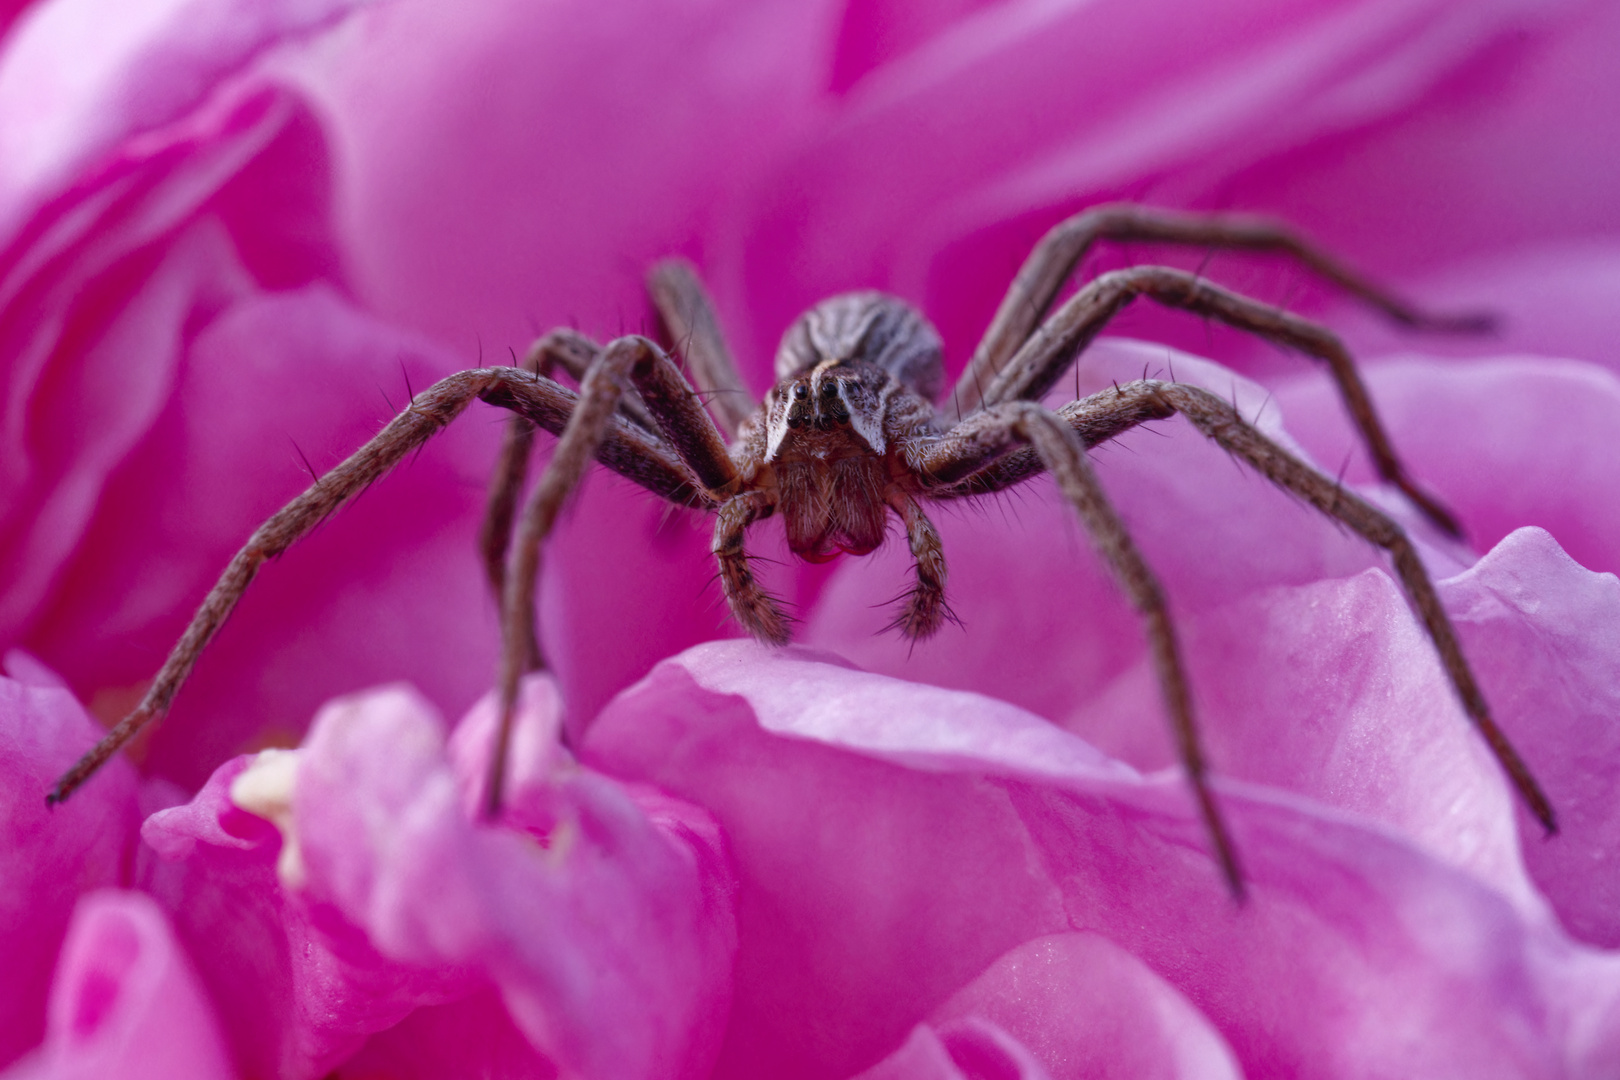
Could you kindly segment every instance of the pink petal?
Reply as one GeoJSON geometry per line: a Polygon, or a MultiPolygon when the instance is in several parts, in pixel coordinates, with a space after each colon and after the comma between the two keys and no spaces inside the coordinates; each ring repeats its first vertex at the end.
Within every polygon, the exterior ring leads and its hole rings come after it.
{"type": "MultiPolygon", "coordinates": [[[[305,485],[304,460],[326,468],[361,443],[409,392],[459,363],[358,315],[324,286],[342,273],[328,218],[330,175],[324,134],[308,109],[257,71],[260,56],[334,22],[351,4],[251,5],[200,1],[100,17],[85,3],[55,5],[20,32],[0,69],[0,113],[17,112],[0,192],[0,219],[13,227],[0,288],[0,347],[12,359],[0,390],[8,452],[0,455],[0,639],[23,642],[61,672],[98,713],[123,713],[226,561],[263,517],[305,485]]],[[[495,433],[465,424],[431,465],[408,481],[302,564],[295,555],[280,588],[316,601],[248,601],[153,745],[152,766],[192,786],[265,727],[295,734],[320,701],[359,682],[417,672],[425,688],[454,709],[471,704],[493,670],[492,623],[469,545],[495,433]],[[435,606],[445,639],[377,632],[414,621],[377,612],[417,602],[435,606]],[[415,541],[412,555],[378,560],[377,536],[415,541]],[[465,599],[460,623],[439,604],[450,594],[465,599]],[[411,655],[414,641],[433,651],[438,666],[411,655]],[[246,679],[263,679],[265,694],[241,695],[246,679]],[[441,594],[418,583],[451,574],[441,594]]]]}
{"type": "Polygon", "coordinates": [[[1415,335],[1401,332],[1354,304],[1337,304],[1323,316],[1346,339],[1355,355],[1380,362],[1419,350],[1426,357],[1472,357],[1487,365],[1499,358],[1528,354],[1536,357],[1581,359],[1615,370],[1620,369],[1620,349],[1614,345],[1620,332],[1620,315],[1611,301],[1620,279],[1620,245],[1602,234],[1535,240],[1478,255],[1421,275],[1411,289],[1437,310],[1485,312],[1495,320],[1491,333],[1483,335],[1415,335]]]}
{"type": "Polygon", "coordinates": [[[184,1077],[206,1080],[236,1076],[211,1004],[159,907],[142,893],[107,890],[87,895],[77,906],[51,991],[49,1031],[40,1053],[6,1075],[17,1080],[117,1077],[139,1080],[184,1077]]]}
{"type": "MultiPolygon", "coordinates": [[[[1545,905],[1530,885],[1520,855],[1512,791],[1463,711],[1429,639],[1396,583],[1384,571],[1370,570],[1351,578],[1267,592],[1181,622],[1180,627],[1206,748],[1216,773],[1287,790],[1392,827],[1432,856],[1475,873],[1534,915],[1545,905]]],[[[1157,679],[1143,661],[1065,724],[1069,729],[1110,749],[1117,747],[1142,769],[1167,768],[1176,763],[1157,679]]],[[[1499,668],[1490,650],[1467,649],[1467,658],[1481,677],[1499,668]]],[[[1503,721],[1509,719],[1514,691],[1505,688],[1490,697],[1503,721]]],[[[1532,727],[1519,742],[1536,738],[1532,727]]]]}
{"type": "MultiPolygon", "coordinates": [[[[1244,166],[1396,116],[1511,39],[1537,41],[1557,28],[1555,10],[1514,3],[1453,5],[1425,2],[1274,4],[1258,0],[1240,8],[1135,4],[997,5],[868,79],[844,110],[760,184],[755,205],[729,232],[737,250],[734,273],[750,284],[748,352],[759,355],[798,309],[841,288],[880,286],[921,301],[938,317],[952,354],[964,359],[1016,265],[1045,226],[1088,204],[1128,195],[1174,204],[1201,197],[1224,207],[1235,199],[1219,185],[1244,166]]],[[[1292,216],[1301,226],[1318,226],[1323,213],[1292,216]]],[[[1244,206],[1267,205],[1238,194],[1244,206]]]]}
{"type": "Polygon", "coordinates": [[[1455,613],[1464,646],[1475,659],[1484,691],[1560,814],[1560,835],[1549,839],[1522,810],[1519,816],[1524,861],[1570,933],[1581,939],[1611,949],[1620,944],[1620,810],[1613,797],[1620,768],[1620,737],[1613,722],[1620,712],[1620,587],[1614,575],[1590,573],[1571,560],[1545,531],[1527,528],[1513,533],[1469,571],[1444,585],[1445,603],[1455,613]]]}
{"type": "Polygon", "coordinates": [[[0,677],[0,955],[6,956],[5,977],[0,980],[0,1067],[40,1042],[46,1030],[46,989],[77,897],[86,891],[121,882],[137,821],[134,778],[127,762],[114,761],[71,800],[49,809],[44,797],[56,780],[101,734],[67,690],[49,683],[54,676],[36,660],[14,652],[6,657],[7,671],[28,681],[0,677]]]}
{"type": "Polygon", "coordinates": [[[177,121],[201,106],[210,93],[271,49],[328,26],[365,0],[257,3],[250,0],[174,0],[137,9],[93,0],[67,0],[40,7],[8,38],[4,69],[0,74],[0,110],[4,166],[0,166],[0,230],[11,235],[25,216],[133,148],[119,145],[177,121]]]}
{"type": "Polygon", "coordinates": [[[846,8],[837,41],[835,65],[828,88],[835,92],[846,92],[868,74],[909,54],[982,10],[995,7],[998,0],[951,0],[929,5],[908,4],[903,0],[857,0],[846,8]]]}
{"type": "Polygon", "coordinates": [[[1002,1080],[1049,1080],[1050,1074],[1035,1057],[1014,1038],[991,1022],[975,1017],[949,1024],[937,1030],[929,1025],[920,1025],[895,1053],[859,1075],[856,1080],[1002,1080]]]}
{"type": "Polygon", "coordinates": [[[148,849],[139,881],[165,908],[216,1006],[235,1057],[252,1076],[321,1077],[347,1058],[373,1033],[390,1027],[420,1005],[453,1000],[469,992],[468,980],[441,972],[412,969],[380,956],[364,935],[334,913],[285,890],[275,870],[282,837],[268,821],[239,809],[229,798],[230,787],[250,761],[239,758],[220,768],[191,803],[152,815],[141,830],[148,849]]]}
{"type": "Polygon", "coordinates": [[[346,1080],[370,1080],[383,1076],[393,1080],[546,1080],[557,1075],[555,1064],[539,1054],[513,1022],[497,991],[486,989],[447,1005],[419,1007],[400,1023],[374,1036],[333,1074],[346,1080]]]}
{"type": "Polygon", "coordinates": [[[964,1080],[964,1074],[951,1058],[948,1050],[933,1029],[926,1025],[919,1025],[893,1054],[857,1075],[856,1080],[964,1080]]]}
{"type": "Polygon", "coordinates": [[[1034,939],[1008,952],[933,1013],[936,1025],[967,1017],[987,1020],[1018,1040],[1058,1080],[1089,1078],[1237,1078],[1240,1074],[1225,1041],[1180,993],[1131,955],[1098,934],[1070,933],[1034,939]]]}
{"type": "MultiPolygon", "coordinates": [[[[1371,366],[1366,379],[1395,441],[1412,472],[1460,514],[1474,546],[1484,551],[1521,525],[1546,528],[1576,560],[1593,571],[1620,571],[1620,507],[1600,494],[1620,489],[1620,462],[1607,441],[1620,424],[1620,377],[1595,365],[1535,357],[1509,357],[1460,365],[1414,357],[1371,366]]],[[[1291,428],[1321,461],[1343,461],[1351,445],[1342,410],[1324,379],[1299,379],[1282,384],[1277,394],[1291,428]]],[[[1351,457],[1346,479],[1360,483],[1369,473],[1359,450],[1351,457]]]]}
{"type": "Polygon", "coordinates": [[[1141,780],[1036,717],[965,695],[896,683],[753,645],[714,643],[670,662],[606,712],[591,733],[588,757],[627,775],[645,777],[713,810],[731,839],[741,881],[737,1017],[720,1075],[822,1075],[861,1068],[896,1047],[917,1020],[970,975],[949,973],[966,959],[982,970],[987,929],[1017,933],[1014,942],[1070,927],[1102,932],[1172,983],[1214,1022],[1248,1074],[1361,1075],[1389,1072],[1474,1073],[1510,1062],[1517,1075],[1560,1075],[1564,1062],[1608,1051],[1620,995],[1620,967],[1571,944],[1543,920],[1527,921],[1503,896],[1385,832],[1259,789],[1224,788],[1223,803],[1247,865],[1251,901],[1237,910],[1219,882],[1185,789],[1174,774],[1141,780]],[[837,1046],[807,1042],[805,1029],[840,1031],[837,1046]],[[1044,912],[1053,883],[1064,900],[1061,921],[1044,912]],[[796,1003],[791,1027],[771,1020],[788,1000],[796,1003]]]}
{"type": "Polygon", "coordinates": [[[638,329],[647,310],[640,280],[651,260],[676,252],[702,255],[694,240],[710,217],[730,217],[729,199],[771,157],[820,115],[814,101],[842,5],[826,2],[721,0],[700,10],[662,2],[530,4],[509,0],[456,10],[417,0],[382,6],[356,20],[360,31],[300,67],[310,89],[325,100],[348,159],[340,196],[346,236],[364,299],[382,314],[427,332],[472,359],[479,342],[492,357],[523,346],[540,330],[571,322],[596,335],[638,329]]]}
{"type": "Polygon", "coordinates": [[[129,164],[130,176],[70,207],[62,222],[41,222],[42,236],[24,236],[0,284],[0,341],[8,358],[4,393],[6,453],[0,479],[8,496],[1,534],[7,585],[0,623],[9,637],[27,630],[57,583],[110,472],[150,428],[168,395],[186,325],[228,301],[244,284],[235,255],[214,222],[187,227],[191,213],[288,118],[286,104],[263,94],[207,115],[129,164]],[[126,262],[150,244],[154,232],[168,239],[136,268],[126,262]]]}
{"type": "MultiPolygon", "coordinates": [[[[172,394],[148,438],[126,459],[70,567],[73,575],[32,635],[41,654],[59,660],[81,688],[118,688],[150,676],[215,578],[257,525],[311,482],[304,462],[324,471],[364,443],[398,407],[452,364],[440,351],[358,312],[322,285],[242,299],[194,337],[172,394]]],[[[473,541],[499,429],[491,410],[475,402],[470,415],[264,570],[200,664],[153,741],[151,766],[189,785],[201,783],[216,764],[266,736],[292,743],[324,699],[364,682],[409,677],[445,705],[464,709],[487,685],[496,661],[494,614],[473,541]]]]}
{"type": "Polygon", "coordinates": [[[718,817],[743,880],[737,898],[740,941],[731,1025],[717,1076],[841,1076],[856,1072],[888,1054],[930,1010],[1016,943],[1065,928],[1046,877],[1031,865],[1021,826],[998,793],[969,777],[892,768],[801,737],[783,738],[761,729],[747,698],[765,692],[811,712],[821,724],[836,726],[842,717],[860,722],[869,737],[902,746],[920,725],[944,738],[981,709],[1008,719],[1009,737],[1072,755],[1083,765],[1108,771],[1100,755],[1056,730],[1001,703],[807,662],[804,650],[786,650],[779,662],[762,659],[753,644],[717,643],[685,654],[706,671],[733,671],[748,682],[714,692],[697,684],[686,667],[670,661],[608,707],[589,735],[585,759],[699,802],[718,817]]]}
{"type": "Polygon", "coordinates": [[[251,162],[262,155],[273,159],[303,118],[289,99],[236,77],[269,50],[330,23],[354,5],[346,0],[300,4],[189,0],[140,7],[72,0],[40,7],[9,39],[0,76],[0,344],[8,360],[0,401],[8,422],[0,483],[8,513],[0,521],[0,566],[6,566],[0,631],[10,638],[25,628],[51,591],[110,471],[149,428],[166,395],[185,333],[245,287],[244,268],[275,278],[337,267],[317,241],[266,236],[267,221],[295,231],[309,219],[320,177],[302,155],[303,177],[255,184],[251,162]],[[239,231],[240,253],[232,252],[218,229],[246,211],[256,221],[239,231]],[[233,179],[258,190],[249,208],[230,196],[233,179]]]}
{"type": "MultiPolygon", "coordinates": [[[[1309,228],[1324,240],[1379,274],[1411,279],[1415,268],[1466,264],[1477,257],[1495,265],[1535,257],[1536,249],[1565,246],[1565,258],[1590,241],[1611,242],[1620,222],[1611,183],[1620,172],[1620,148],[1602,136],[1620,104],[1620,87],[1601,76],[1620,34],[1620,15],[1611,4],[1589,2],[1547,6],[1520,33],[1486,46],[1429,88],[1413,105],[1382,122],[1337,138],[1325,138],[1220,180],[1220,189],[1246,206],[1263,207],[1309,228]]],[[[1532,347],[1512,318],[1503,327],[1511,349],[1532,347]]],[[[1490,295],[1455,296],[1472,307],[1490,301],[1490,295]]]]}
{"type": "MultiPolygon", "coordinates": [[[[544,780],[544,789],[513,792],[512,815],[527,833],[472,821],[445,752],[440,722],[412,694],[394,689],[334,703],[318,717],[300,762],[294,809],[313,897],[333,903],[385,954],[403,962],[446,970],[463,967],[494,980],[517,1025],[537,1048],[564,1069],[590,1075],[679,1077],[706,1075],[724,1024],[734,943],[729,873],[715,832],[702,813],[657,796],[645,803],[597,773],[569,769],[544,780]]],[[[469,720],[487,733],[462,744],[463,753],[493,733],[493,708],[469,720]]],[[[531,709],[525,723],[543,723],[531,709]]]]}

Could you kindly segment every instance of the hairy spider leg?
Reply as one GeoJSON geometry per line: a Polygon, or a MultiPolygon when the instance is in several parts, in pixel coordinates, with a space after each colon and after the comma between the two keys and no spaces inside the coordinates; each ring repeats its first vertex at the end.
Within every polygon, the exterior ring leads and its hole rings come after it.
{"type": "Polygon", "coordinates": [[[740,623],[756,638],[778,646],[789,642],[789,620],[778,603],[764,588],[752,571],[744,544],[745,531],[750,524],[775,512],[775,505],[765,493],[755,491],[737,495],[724,504],[717,515],[711,549],[719,565],[722,588],[729,608],[740,623]]]}
{"type": "Polygon", "coordinates": [[[947,570],[942,541],[937,529],[916,501],[903,492],[892,492],[888,504],[903,521],[914,566],[915,584],[906,597],[900,613],[892,626],[914,642],[932,636],[947,620],[954,618],[945,600],[947,570]]]}
{"type": "Polygon", "coordinates": [[[1234,896],[1241,901],[1246,891],[1234,842],[1209,786],[1208,765],[1197,731],[1190,692],[1176,633],[1163,590],[1101,486],[1076,433],[1064,418],[1031,401],[1008,401],[989,407],[962,424],[966,432],[918,438],[907,448],[908,461],[926,484],[944,484],[974,459],[985,465],[1023,444],[1029,446],[1056,481],[1060,491],[1077,512],[1093,542],[1145,624],[1153,664],[1172,725],[1178,751],[1221,870],[1234,896]]]}
{"type": "MultiPolygon", "coordinates": [[[[552,381],[515,367],[470,369],[446,377],[413,398],[411,405],[386,425],[381,432],[261,525],[234,557],[202,603],[139,704],[57,781],[46,799],[50,805],[63,801],[112,755],[145,727],[162,719],[201,654],[228,617],[264,562],[282,553],[461,414],[475,398],[517,411],[549,430],[561,430],[573,410],[577,395],[552,381]]],[[[664,498],[681,505],[710,506],[714,500],[695,486],[675,453],[657,438],[615,417],[598,449],[598,460],[664,498]]]]}
{"type": "MultiPolygon", "coordinates": [[[[504,594],[505,562],[518,500],[526,478],[537,425],[518,412],[509,419],[495,467],[479,536],[479,547],[493,595],[498,599],[504,594]]],[[[552,378],[558,366],[578,378],[600,352],[600,347],[579,333],[559,328],[534,341],[519,366],[538,375],[552,378]]],[[[532,625],[524,633],[525,670],[536,671],[545,666],[536,631],[532,625]]],[[[625,413],[628,402],[621,402],[620,412],[625,413]]]]}
{"type": "Polygon", "coordinates": [[[1110,320],[1139,296],[1146,296],[1163,305],[1199,313],[1326,362],[1342,400],[1368,448],[1381,477],[1401,490],[1436,526],[1455,538],[1462,532],[1451,512],[1409,477],[1381,423],[1351,355],[1337,336],[1321,325],[1248,298],[1186,272],[1166,267],[1144,266],[1105,273],[1087,284],[1034,332],[995,377],[985,393],[985,405],[1014,400],[1037,400],[1047,392],[1110,320]]]}
{"type": "Polygon", "coordinates": [[[1100,241],[1155,242],[1181,246],[1273,252],[1289,256],[1320,277],[1375,308],[1396,323],[1418,330],[1476,333],[1490,330],[1494,320],[1483,314],[1437,315],[1426,313],[1372,282],[1277,220],[1257,216],[1193,214],[1124,204],[1109,204],[1085,210],[1053,226],[1036,245],[1017,274],[959,382],[959,417],[981,405],[980,388],[989,386],[1005,364],[1030,337],[1086,254],[1100,241]]]}
{"type": "Polygon", "coordinates": [[[1270,480],[1343,523],[1372,544],[1387,551],[1403,587],[1432,640],[1462,705],[1528,808],[1550,836],[1559,830],[1555,811],[1530,770],[1494,719],[1462,650],[1454,628],[1413,543],[1398,523],[1368,502],[1298,459],[1243,419],[1232,406],[1199,387],[1161,383],[1153,390],[1214,442],[1242,458],[1270,480]]]}
{"type": "MultiPolygon", "coordinates": [[[[654,265],[647,275],[648,292],[678,354],[685,361],[693,390],[711,401],[711,419],[728,441],[757,405],[738,371],[715,314],[714,306],[694,268],[683,259],[666,259],[654,265]]],[[[535,425],[520,414],[513,414],[492,478],[490,494],[479,541],[492,591],[504,612],[508,558],[516,508],[527,475],[535,425]]],[[[581,385],[604,348],[580,332],[558,327],[535,341],[526,353],[522,367],[549,377],[559,366],[581,385]]],[[[634,386],[625,386],[619,397],[616,413],[657,437],[661,429],[634,386]]],[[[531,614],[511,630],[523,639],[523,671],[534,671],[544,667],[531,601],[525,602],[531,614]]],[[[732,610],[761,612],[763,618],[748,626],[771,641],[765,616],[775,610],[777,626],[785,625],[768,597],[755,597],[732,610]]],[[[753,582],[744,564],[722,560],[722,580],[753,582]]],[[[727,592],[728,600],[750,593],[747,589],[727,592]]],[[[712,455],[712,446],[698,450],[700,458],[712,455]]],[[[685,430],[691,427],[690,417],[676,422],[685,430]]],[[[732,561],[746,556],[727,554],[732,561]]]]}
{"type": "Polygon", "coordinates": [[[620,400],[632,385],[663,434],[664,444],[674,451],[698,482],[709,505],[717,505],[735,493],[742,483],[723,439],[694,390],[671,359],[656,344],[640,336],[626,336],[609,343],[589,367],[581,384],[580,395],[545,470],[523,508],[508,556],[501,599],[502,651],[498,680],[500,721],[486,788],[485,815],[496,818],[501,807],[512,716],[525,663],[524,640],[535,632],[535,596],[541,549],[569,495],[574,491],[614,425],[620,400]]]}
{"type": "MultiPolygon", "coordinates": [[[[1523,801],[1549,834],[1557,833],[1556,813],[1530,770],[1493,718],[1433,584],[1406,532],[1389,516],[1288,452],[1245,420],[1231,405],[1199,387],[1144,379],[1119,386],[1065,406],[1057,415],[1084,447],[1098,444],[1142,423],[1179,412],[1216,443],[1242,459],[1274,483],[1351,528],[1369,542],[1389,552],[1402,587],[1424,625],[1466,714],[1481,734],[1523,801]]],[[[912,457],[919,472],[944,486],[928,489],[930,499],[965,497],[1000,490],[1029,478],[1046,464],[1046,456],[1033,446],[1014,448],[1007,410],[1015,403],[1005,403],[967,419],[942,438],[920,442],[912,457]]],[[[1180,676],[1166,686],[1161,668],[1161,683],[1179,732],[1176,698],[1186,691],[1180,676]]],[[[1156,646],[1156,654],[1175,658],[1173,641],[1156,646]]],[[[1149,622],[1150,639],[1161,629],[1149,622]]]]}
{"type": "Polygon", "coordinates": [[[685,361],[691,383],[707,401],[716,422],[728,442],[734,441],[741,425],[757,410],[759,403],[748,390],[723,335],[712,303],[694,267],[684,259],[666,259],[654,265],[647,275],[647,289],[678,355],[685,361]]]}

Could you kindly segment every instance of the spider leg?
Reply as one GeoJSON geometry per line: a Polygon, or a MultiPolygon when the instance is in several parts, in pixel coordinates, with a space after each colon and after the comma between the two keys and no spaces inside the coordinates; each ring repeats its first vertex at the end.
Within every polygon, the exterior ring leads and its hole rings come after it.
{"type": "Polygon", "coordinates": [[[1033,402],[1007,402],[963,423],[974,425],[968,433],[953,432],[919,441],[906,457],[926,485],[951,472],[946,466],[965,456],[984,464],[1023,445],[1029,446],[1056,480],[1060,491],[1076,510],[1098,550],[1143,620],[1155,670],[1176,739],[1178,754],[1192,788],[1213,849],[1229,888],[1240,901],[1245,895],[1242,872],[1234,844],[1209,785],[1207,761],[1197,731],[1184,663],[1162,588],[1105,493],[1070,422],[1033,402]]]}
{"type": "Polygon", "coordinates": [[[700,484],[707,502],[715,505],[735,493],[741,482],[718,430],[678,368],[654,343],[636,335],[611,341],[592,362],[583,379],[577,405],[571,411],[551,459],[524,506],[507,559],[501,603],[502,653],[498,676],[500,720],[486,791],[486,815],[492,818],[499,815],[504,784],[505,761],[519,681],[526,669],[525,639],[535,633],[535,595],[541,549],[569,495],[576,489],[589,463],[601,456],[602,445],[612,430],[619,403],[632,385],[664,434],[665,441],[700,484]]]}
{"type": "Polygon", "coordinates": [[[789,639],[788,621],[779,604],[761,585],[749,566],[744,544],[745,529],[753,522],[774,512],[775,507],[762,492],[748,492],[729,499],[718,511],[711,549],[719,564],[723,591],[729,607],[737,621],[758,639],[776,645],[786,645],[789,639]]]}
{"type": "Polygon", "coordinates": [[[1064,304],[1029,338],[985,390],[985,405],[1017,400],[1037,400],[1048,391],[1107,323],[1138,296],[1146,295],[1160,304],[1199,313],[1325,361],[1350,415],[1368,449],[1380,477],[1403,492],[1431,522],[1451,536],[1459,538],[1463,532],[1451,512],[1409,477],[1380,421],[1350,353],[1336,335],[1323,326],[1233,292],[1183,271],[1164,267],[1142,266],[1101,275],[1064,304]]]}
{"type": "MultiPolygon", "coordinates": [[[[576,330],[568,328],[555,328],[532,343],[519,366],[554,379],[556,368],[566,372],[576,385],[581,383],[590,365],[602,352],[602,345],[576,330]]],[[[658,426],[632,387],[627,389],[619,403],[617,411],[620,417],[651,433],[658,432],[658,426]]]]}
{"type": "Polygon", "coordinates": [[[1489,328],[1490,318],[1481,315],[1439,316],[1425,313],[1369,280],[1278,221],[1258,216],[1192,214],[1125,204],[1093,207],[1054,226],[1035,247],[1016,276],[958,385],[963,416],[980,404],[978,387],[988,387],[1008,360],[1027,341],[1081,261],[1099,240],[1153,242],[1200,247],[1279,252],[1290,256],[1318,276],[1372,306],[1395,322],[1414,329],[1475,333],[1489,328]]]}
{"type": "MultiPolygon", "coordinates": [[[[1462,705],[1525,804],[1550,835],[1558,830],[1556,814],[1532,773],[1493,718],[1433,584],[1405,531],[1388,515],[1297,458],[1245,421],[1231,405],[1203,389],[1186,385],[1145,380],[1108,390],[1065,407],[1060,415],[1083,443],[1110,438],[1141,422],[1179,412],[1219,446],[1240,457],[1273,482],[1351,528],[1369,542],[1389,552],[1399,580],[1430,637],[1462,705]]],[[[929,490],[930,498],[952,497],[994,491],[1029,478],[1043,463],[1024,447],[995,457],[1006,446],[981,437],[975,441],[971,428],[953,448],[950,436],[920,449],[914,460],[925,476],[967,476],[948,489],[929,490]],[[956,459],[974,457],[982,467],[976,473],[956,459]]]]}
{"type": "Polygon", "coordinates": [[[709,399],[710,408],[727,440],[733,440],[742,422],[756,410],[759,404],[748,390],[723,335],[713,305],[694,267],[683,259],[666,259],[654,265],[647,275],[648,290],[677,351],[686,362],[694,386],[709,399]]]}
{"type": "MultiPolygon", "coordinates": [[[[561,429],[574,407],[575,395],[564,387],[516,368],[471,369],[447,377],[413,398],[411,405],[357,451],[297,496],[256,530],[213,586],[137,707],[61,777],[46,798],[52,804],[63,801],[131,738],[163,717],[203,651],[226,620],[265,561],[282,553],[457,417],[476,398],[519,411],[552,431],[561,429]]],[[[615,421],[599,452],[604,463],[672,502],[688,505],[709,505],[709,496],[695,488],[683,467],[667,449],[624,421],[615,421]]]]}
{"type": "Polygon", "coordinates": [[[902,611],[892,626],[913,641],[926,639],[936,632],[946,620],[953,617],[945,601],[947,570],[941,538],[936,528],[916,501],[904,493],[894,492],[888,502],[904,522],[909,546],[915,565],[916,584],[908,594],[902,611]]]}
{"type": "MultiPolygon", "coordinates": [[[[491,482],[485,515],[480,529],[479,546],[492,592],[498,602],[504,591],[505,561],[519,495],[526,480],[536,427],[535,422],[516,412],[509,419],[491,482]]],[[[577,381],[601,348],[577,332],[559,328],[548,333],[532,343],[519,367],[550,379],[559,366],[574,375],[577,381]]],[[[525,635],[526,670],[539,670],[545,665],[533,627],[525,635]]],[[[652,430],[649,417],[646,426],[652,430]]]]}

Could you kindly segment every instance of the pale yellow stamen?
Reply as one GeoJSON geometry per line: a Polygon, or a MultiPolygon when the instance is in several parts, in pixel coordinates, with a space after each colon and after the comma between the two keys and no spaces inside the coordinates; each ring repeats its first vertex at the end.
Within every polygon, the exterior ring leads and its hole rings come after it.
{"type": "Polygon", "coordinates": [[[286,889],[300,888],[308,878],[293,820],[292,802],[298,761],[298,751],[279,749],[268,749],[258,753],[245,770],[234,779],[229,790],[230,799],[240,809],[270,821],[282,834],[283,842],[277,865],[278,878],[286,889]]]}

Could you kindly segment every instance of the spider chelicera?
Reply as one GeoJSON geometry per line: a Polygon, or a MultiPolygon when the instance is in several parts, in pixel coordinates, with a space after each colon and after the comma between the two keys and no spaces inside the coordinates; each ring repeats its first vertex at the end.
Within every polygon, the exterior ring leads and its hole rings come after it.
{"type": "Polygon", "coordinates": [[[1144,378],[1050,410],[1038,404],[1109,321],[1139,295],[1222,322],[1324,361],[1383,480],[1400,489],[1440,530],[1459,535],[1454,517],[1409,478],[1389,442],[1348,352],[1330,330],[1177,269],[1144,265],[1100,275],[1052,310],[1078,263],[1099,239],[1279,252],[1409,327],[1448,330],[1478,329],[1480,320],[1435,318],[1414,310],[1276,223],[1250,217],[1190,215],[1122,205],[1096,208],[1058,224],[1036,247],[1018,274],[966,369],[946,396],[939,335],[914,308],[877,291],[839,295],[814,306],[787,329],[775,361],[776,384],[754,404],[722,338],[709,300],[690,265],[662,262],[648,276],[652,300],[686,364],[686,374],[653,340],[626,335],[603,346],[574,331],[556,330],[537,340],[520,366],[477,368],[448,376],[421,394],[374,438],[261,526],[228,565],[136,709],[57,782],[47,801],[62,801],[128,739],[163,716],[192,667],[265,560],[278,555],[479,399],[514,413],[494,481],[481,542],[487,570],[501,603],[502,653],[498,681],[504,713],[487,787],[487,810],[499,813],[511,715],[521,675],[542,666],[533,606],[541,545],[593,458],[670,503],[716,514],[712,549],[731,614],[753,636],[775,645],[788,641],[788,621],[750,569],[743,536],[753,522],[780,514],[792,552],[810,562],[870,553],[883,542],[891,511],[904,524],[916,578],[894,624],[912,640],[929,637],[949,616],[942,542],[921,503],[990,495],[1049,471],[1144,622],[1154,664],[1183,764],[1224,876],[1236,896],[1244,893],[1239,860],[1209,783],[1177,639],[1161,587],[1101,488],[1085,451],[1142,423],[1180,413],[1205,435],[1279,485],[1386,551],[1466,711],[1525,802],[1549,833],[1557,830],[1552,806],[1491,715],[1416,549],[1398,522],[1267,438],[1220,398],[1196,387],[1144,378]],[[517,512],[536,425],[561,437],[542,478],[517,512]],[[552,380],[559,369],[578,381],[578,393],[552,380]],[[954,423],[935,403],[950,401],[954,423]]]}

